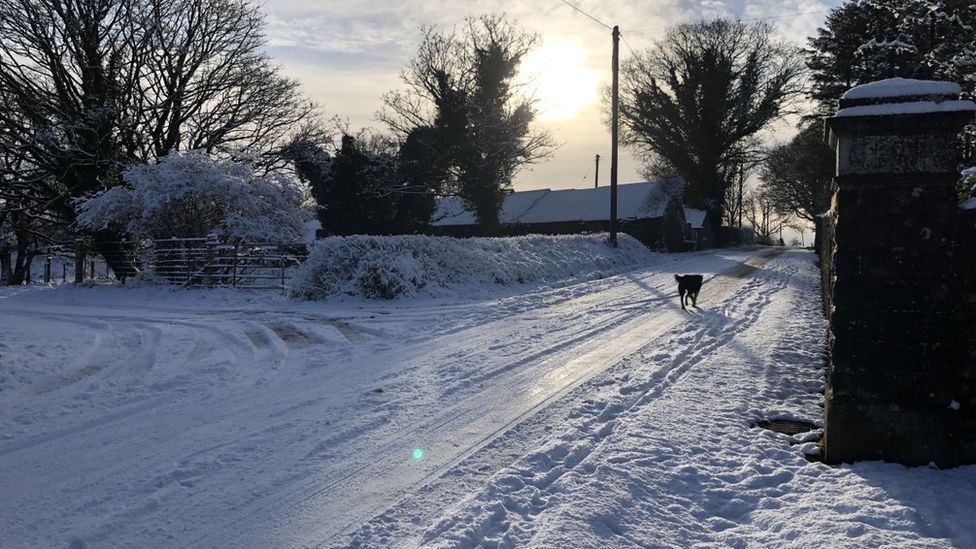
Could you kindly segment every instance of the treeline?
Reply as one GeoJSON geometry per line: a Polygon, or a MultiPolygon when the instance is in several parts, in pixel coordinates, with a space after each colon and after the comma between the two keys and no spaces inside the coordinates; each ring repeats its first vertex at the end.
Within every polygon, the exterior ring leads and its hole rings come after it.
{"type": "Polygon", "coordinates": [[[498,208],[519,167],[544,156],[550,148],[550,138],[529,128],[534,116],[530,101],[513,91],[520,61],[538,40],[502,17],[488,16],[469,20],[455,32],[423,29],[421,47],[405,74],[405,90],[388,94],[381,118],[389,124],[389,136],[342,135],[301,92],[298,81],[285,77],[265,52],[264,19],[257,7],[247,0],[35,0],[0,3],[0,95],[5,107],[0,114],[0,278],[10,284],[22,283],[34,252],[53,243],[71,245],[80,235],[88,239],[91,251],[103,255],[122,278],[138,270],[124,249],[151,235],[203,235],[215,232],[228,240],[261,233],[253,224],[279,218],[284,224],[264,227],[269,235],[293,234],[300,211],[317,214],[326,233],[413,233],[427,228],[438,195],[457,194],[470,204],[488,233],[498,226],[498,208]],[[277,188],[284,200],[270,200],[266,192],[277,188]],[[215,194],[237,191],[215,206],[215,194]],[[272,216],[271,209],[291,208],[287,215],[272,216]],[[241,222],[250,214],[255,223],[241,222]]]}
{"type": "MultiPolygon", "coordinates": [[[[773,39],[772,27],[764,23],[749,24],[718,20],[674,26],[654,47],[636,54],[624,64],[621,113],[625,141],[641,153],[648,177],[676,175],[686,181],[685,203],[709,211],[714,230],[748,224],[763,242],[773,243],[784,226],[819,226],[820,215],[829,208],[831,178],[834,173],[833,151],[823,142],[823,119],[835,113],[841,95],[854,86],[891,77],[944,80],[960,83],[967,97],[972,97],[976,83],[976,12],[966,0],[848,0],[829,14],[805,49],[773,39]],[[794,139],[770,148],[766,143],[776,139],[771,124],[789,113],[802,120],[794,139]],[[759,175],[760,185],[751,187],[743,184],[751,172],[759,175]]],[[[973,181],[960,185],[967,194],[973,181]]]]}
{"type": "MultiPolygon", "coordinates": [[[[535,129],[533,101],[518,91],[519,64],[540,40],[501,15],[472,18],[452,30],[422,28],[418,50],[403,72],[402,88],[385,94],[379,116],[386,133],[355,133],[327,121],[294,80],[284,76],[266,53],[263,14],[248,0],[0,0],[0,232],[0,280],[20,284],[34,249],[84,238],[123,276],[136,270],[123,249],[146,237],[218,235],[227,240],[299,234],[302,221],[316,215],[327,234],[402,234],[426,231],[439,196],[460,196],[474,213],[483,234],[497,234],[501,204],[520,168],[545,158],[554,149],[552,137],[535,129]]],[[[895,76],[956,81],[971,98],[976,84],[976,12],[963,0],[849,0],[832,11],[805,49],[777,38],[769,24],[715,20],[676,25],[652,46],[622,62],[620,111],[623,142],[635,149],[648,177],[682,179],[686,205],[707,210],[714,230],[748,223],[768,242],[786,225],[815,225],[828,206],[833,152],[823,144],[820,120],[836,111],[839,96],[852,86],[895,76]],[[774,126],[790,114],[803,120],[794,139],[769,148],[774,126]],[[757,173],[762,184],[749,190],[748,174],[757,173]]]]}

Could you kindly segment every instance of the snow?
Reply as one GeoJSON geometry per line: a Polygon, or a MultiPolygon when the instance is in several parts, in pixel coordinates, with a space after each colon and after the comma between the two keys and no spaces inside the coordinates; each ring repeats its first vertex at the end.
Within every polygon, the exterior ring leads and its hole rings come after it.
{"type": "Polygon", "coordinates": [[[706,214],[704,210],[689,208],[684,208],[684,212],[687,223],[694,229],[699,229],[703,228],[706,214]]]}
{"type": "Polygon", "coordinates": [[[479,295],[495,287],[539,282],[562,283],[602,277],[629,267],[645,266],[660,260],[661,256],[650,251],[636,239],[625,234],[618,236],[618,247],[610,247],[607,234],[588,235],[532,235],[519,237],[466,239],[424,236],[365,236],[331,237],[317,241],[309,250],[309,258],[298,270],[290,285],[291,295],[312,299],[343,295],[378,299],[390,299],[419,294],[431,296],[459,295],[479,295]]]}
{"type": "Polygon", "coordinates": [[[960,204],[960,208],[970,210],[976,209],[976,196],[967,200],[960,204]]]}
{"type": "Polygon", "coordinates": [[[310,220],[303,223],[303,242],[306,244],[313,244],[317,238],[317,231],[321,230],[321,223],[316,219],[314,220],[310,220]]]}
{"type": "MultiPolygon", "coordinates": [[[[504,224],[531,224],[609,220],[610,187],[554,190],[547,189],[517,192],[508,195],[503,204],[501,219],[504,224]]],[[[663,182],[643,182],[618,185],[618,218],[624,220],[662,217],[671,194],[663,182]]],[[[446,197],[439,200],[437,212],[433,216],[433,226],[469,225],[475,223],[473,214],[465,210],[461,199],[457,197],[446,197]]]]}
{"type": "Polygon", "coordinates": [[[546,282],[484,287],[477,296],[464,284],[437,298],[421,295],[384,303],[347,297],[306,303],[270,293],[137,287],[0,288],[0,543],[6,549],[41,547],[657,547],[661,546],[976,547],[976,466],[945,470],[870,463],[832,467],[806,461],[816,434],[788,437],[750,426],[760,419],[795,418],[821,424],[823,331],[815,256],[805,251],[719,250],[657,257],[650,264],[618,266],[603,278],[554,285],[546,282]],[[706,279],[697,310],[681,312],[674,291],[674,273],[702,273],[706,279]]]}
{"type": "Polygon", "coordinates": [[[226,239],[251,242],[294,243],[303,241],[309,213],[300,207],[302,194],[299,183],[294,179],[280,175],[258,175],[249,167],[231,160],[212,158],[201,151],[172,152],[155,164],[132,166],[124,172],[125,185],[116,186],[79,201],[77,225],[90,229],[119,228],[127,234],[139,238],[206,237],[213,232],[226,239]]]}
{"type": "Polygon", "coordinates": [[[961,88],[957,83],[942,81],[920,80],[901,78],[890,78],[857,86],[847,91],[841,98],[845,100],[915,96],[947,95],[958,96],[961,92],[961,88]]]}
{"type": "MultiPolygon", "coordinates": [[[[435,226],[458,225],[470,225],[476,223],[475,216],[464,208],[463,200],[458,197],[443,197],[438,202],[438,209],[433,218],[435,226]]],[[[552,191],[548,189],[514,192],[507,196],[504,201],[501,216],[503,223],[514,223],[541,198],[552,191]]]]}
{"type": "Polygon", "coordinates": [[[857,106],[842,109],[834,116],[839,117],[878,116],[906,115],[926,113],[949,112],[961,112],[976,111],[976,102],[961,100],[951,101],[926,101],[857,106]]]}

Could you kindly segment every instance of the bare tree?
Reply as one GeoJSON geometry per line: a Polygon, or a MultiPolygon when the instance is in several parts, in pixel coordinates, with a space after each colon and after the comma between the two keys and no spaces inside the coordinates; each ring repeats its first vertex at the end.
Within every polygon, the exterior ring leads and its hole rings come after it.
{"type": "Polygon", "coordinates": [[[829,209],[832,195],[832,181],[835,174],[835,154],[833,149],[825,143],[822,123],[812,123],[800,128],[800,133],[788,143],[771,148],[761,165],[764,194],[781,215],[793,216],[815,226],[815,249],[820,250],[818,245],[822,230],[822,214],[829,209]]]}
{"type": "Polygon", "coordinates": [[[144,160],[161,158],[174,150],[202,150],[209,152],[264,154],[284,144],[284,138],[314,111],[314,105],[301,95],[298,82],[281,76],[264,51],[263,17],[250,3],[236,0],[146,0],[144,27],[138,70],[131,89],[135,95],[127,104],[128,110],[124,138],[128,156],[144,160]]]}
{"type": "MultiPolygon", "coordinates": [[[[0,155],[8,159],[0,169],[0,194],[38,202],[26,211],[71,222],[75,217],[74,200],[119,183],[126,165],[157,159],[172,150],[193,149],[252,156],[273,153],[290,129],[314,108],[300,96],[297,82],[283,77],[263,51],[262,19],[255,6],[243,0],[0,0],[0,97],[6,105],[0,112],[0,155]]],[[[107,230],[93,234],[96,249],[106,252],[121,236],[107,230]]],[[[111,259],[113,271],[129,269],[117,259],[111,259]]]]}
{"type": "Polygon", "coordinates": [[[761,189],[757,190],[753,189],[745,196],[743,204],[744,214],[754,230],[758,243],[770,245],[774,243],[774,236],[779,234],[789,223],[789,219],[778,213],[772,200],[761,189]]]}

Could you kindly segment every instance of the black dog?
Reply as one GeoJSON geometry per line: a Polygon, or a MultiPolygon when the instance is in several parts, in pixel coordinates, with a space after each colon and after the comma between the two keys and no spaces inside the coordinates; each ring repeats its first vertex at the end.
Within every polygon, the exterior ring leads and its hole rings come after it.
{"type": "Polygon", "coordinates": [[[697,306],[696,301],[703,282],[703,275],[685,275],[683,276],[675,275],[675,278],[678,283],[678,288],[682,309],[686,310],[685,304],[687,298],[691,298],[693,308],[697,306]]]}

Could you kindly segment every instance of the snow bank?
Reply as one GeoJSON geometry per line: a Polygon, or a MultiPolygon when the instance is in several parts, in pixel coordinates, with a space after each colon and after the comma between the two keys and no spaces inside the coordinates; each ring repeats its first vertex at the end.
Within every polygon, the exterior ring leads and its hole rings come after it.
{"type": "Polygon", "coordinates": [[[291,295],[308,299],[320,299],[338,295],[358,296],[373,299],[389,299],[420,294],[439,296],[465,294],[491,287],[531,283],[550,283],[593,278],[648,264],[657,256],[634,238],[621,233],[618,248],[608,247],[606,234],[553,236],[536,235],[508,238],[482,238],[460,239],[448,237],[408,236],[383,237],[369,236],[333,237],[318,241],[310,249],[309,258],[292,279],[290,287],[291,295]]]}

